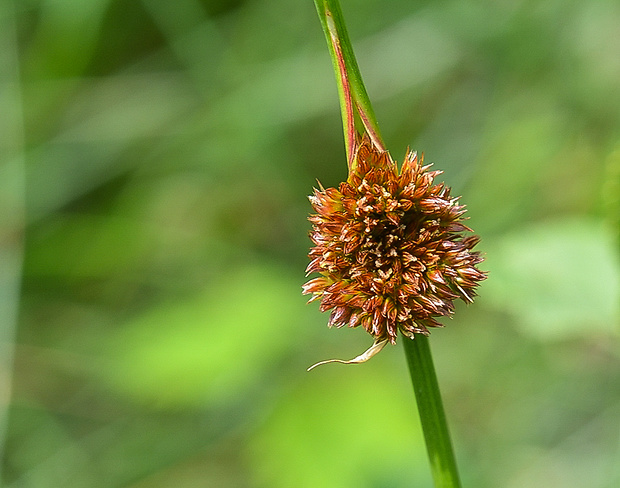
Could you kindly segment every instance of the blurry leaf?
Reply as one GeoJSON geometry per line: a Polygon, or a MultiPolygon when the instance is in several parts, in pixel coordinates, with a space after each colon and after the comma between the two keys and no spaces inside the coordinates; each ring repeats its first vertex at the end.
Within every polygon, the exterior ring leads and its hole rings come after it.
{"type": "Polygon", "coordinates": [[[615,233],[616,247],[616,251],[620,256],[620,226],[620,147],[608,155],[606,162],[605,183],[603,189],[603,198],[608,221],[615,233]]]}
{"type": "Polygon", "coordinates": [[[104,141],[113,145],[127,143],[137,142],[146,137],[159,137],[170,134],[174,129],[178,119],[194,108],[196,101],[188,91],[188,86],[185,77],[177,74],[134,74],[113,76],[83,84],[80,91],[74,94],[70,104],[66,109],[62,123],[64,129],[54,142],[65,143],[86,143],[94,141],[104,141]]]}
{"type": "Polygon", "coordinates": [[[577,3],[580,10],[573,18],[573,25],[566,26],[571,34],[566,36],[567,47],[569,51],[574,51],[580,62],[579,69],[575,69],[575,76],[579,83],[580,96],[587,97],[588,101],[596,105],[600,111],[609,110],[616,115],[620,99],[617,88],[620,71],[620,60],[617,54],[619,43],[617,27],[620,16],[620,5],[616,1],[606,1],[577,3]]]}
{"type": "Polygon", "coordinates": [[[387,29],[359,42],[360,64],[364,77],[368,79],[369,90],[373,95],[373,99],[379,100],[386,97],[393,96],[414,86],[420,89],[427,83],[432,83],[455,67],[463,54],[462,47],[452,38],[450,31],[437,24],[432,15],[416,13],[396,22],[387,29]]]}
{"type": "Polygon", "coordinates": [[[393,487],[430,486],[430,477],[414,400],[405,372],[396,379],[392,377],[393,371],[378,369],[379,362],[372,365],[347,367],[327,366],[306,375],[296,389],[285,397],[250,441],[248,453],[259,487],[280,488],[358,488],[376,486],[393,487]]]}
{"type": "Polygon", "coordinates": [[[57,218],[55,222],[45,225],[33,233],[33,242],[28,252],[26,267],[26,272],[36,277],[47,276],[58,278],[100,278],[119,275],[119,270],[127,271],[140,266],[157,236],[154,230],[131,219],[88,215],[74,215],[70,218],[57,218]]]}
{"type": "Polygon", "coordinates": [[[206,291],[187,301],[158,307],[126,325],[110,346],[110,362],[102,372],[104,378],[114,389],[138,400],[162,406],[197,405],[225,400],[239,394],[256,382],[273,366],[296,338],[300,322],[309,310],[300,294],[300,285],[279,270],[266,267],[257,267],[252,269],[232,270],[206,291]]]}
{"type": "Polygon", "coordinates": [[[499,307],[511,312],[518,318],[525,331],[540,339],[565,337],[618,331],[620,284],[620,273],[610,237],[601,224],[583,220],[566,220],[524,228],[503,237],[496,247],[489,247],[487,263],[490,277],[482,292],[499,307]]]}
{"type": "Polygon", "coordinates": [[[79,76],[87,66],[93,53],[100,31],[101,25],[109,0],[94,0],[86,2],[79,0],[58,0],[50,2],[43,2],[38,13],[40,18],[35,34],[30,42],[28,56],[25,64],[28,69],[29,74],[38,77],[64,77],[79,76]]]}
{"type": "Polygon", "coordinates": [[[487,229],[505,229],[510,223],[522,220],[534,211],[540,179],[542,175],[541,168],[547,168],[562,144],[568,142],[561,113],[543,93],[532,92],[515,97],[512,93],[509,99],[497,104],[496,112],[490,119],[478,164],[477,172],[472,181],[472,187],[467,193],[466,203],[472,215],[482,216],[476,222],[476,230],[482,234],[487,229]]]}
{"type": "MultiPolygon", "coordinates": [[[[80,93],[74,93],[64,114],[62,127],[54,129],[60,132],[57,136],[33,148],[28,154],[27,183],[30,190],[27,195],[30,220],[44,217],[100,185],[129,170],[148,162],[146,155],[162,134],[169,134],[179,117],[186,114],[193,100],[185,94],[185,86],[180,76],[171,75],[110,77],[98,82],[85,84],[80,93]],[[142,147],[139,158],[131,154],[128,149],[142,147]]],[[[51,96],[51,90],[39,90],[41,97],[51,96]]],[[[54,89],[62,95],[63,90],[54,85],[54,89]]]]}
{"type": "Polygon", "coordinates": [[[14,482],[8,482],[6,475],[1,486],[17,488],[37,487],[42,488],[52,488],[60,486],[77,486],[85,488],[101,486],[95,468],[95,463],[79,440],[75,438],[74,433],[51,413],[41,408],[14,408],[11,413],[12,417],[13,435],[17,441],[11,448],[10,464],[15,471],[21,474],[14,482]]]}

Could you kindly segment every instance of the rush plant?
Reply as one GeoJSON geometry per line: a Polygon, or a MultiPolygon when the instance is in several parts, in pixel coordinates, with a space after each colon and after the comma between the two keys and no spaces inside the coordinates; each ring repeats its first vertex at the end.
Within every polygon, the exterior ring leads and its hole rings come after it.
{"type": "Polygon", "coordinates": [[[309,198],[315,213],[310,216],[312,246],[307,274],[319,274],[304,285],[303,292],[320,302],[320,311],[331,311],[328,326],[362,327],[373,337],[373,343],[367,351],[354,359],[321,361],[310,368],[329,362],[358,363],[366,361],[388,344],[395,344],[402,335],[436,488],[456,487],[460,484],[428,341],[431,328],[443,326],[437,318],[453,315],[455,300],[474,301],[476,286],[487,276],[476,267],[483,259],[479,252],[473,250],[480,239],[464,223],[465,208],[444,184],[434,182],[442,171],[432,170],[415,152],[407,151],[401,167],[394,161],[386,149],[348,37],[338,0],[315,0],[335,70],[342,114],[349,177],[336,188],[317,188],[309,198]]]}

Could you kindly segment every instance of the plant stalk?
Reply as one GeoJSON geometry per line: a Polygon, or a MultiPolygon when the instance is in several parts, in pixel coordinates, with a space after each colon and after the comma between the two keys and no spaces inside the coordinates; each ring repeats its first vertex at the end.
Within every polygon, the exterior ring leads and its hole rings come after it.
{"type": "Polygon", "coordinates": [[[432,473],[436,488],[460,488],[461,486],[458,473],[439,388],[431,353],[428,337],[416,333],[415,340],[402,336],[406,356],[414,388],[415,395],[432,473]]]}
{"type": "MultiPolygon", "coordinates": [[[[349,171],[354,170],[356,142],[358,134],[366,133],[380,150],[386,150],[379,129],[378,124],[362,79],[361,75],[346,28],[338,0],[314,0],[327,42],[337,81],[343,124],[346,151],[349,171]]],[[[418,408],[436,488],[460,488],[460,483],[430,350],[427,336],[417,335],[414,340],[402,337],[413,383],[418,408]]]]}
{"type": "Polygon", "coordinates": [[[325,34],[337,81],[343,124],[346,152],[350,171],[354,163],[356,134],[356,126],[364,130],[379,149],[386,150],[379,129],[378,124],[364,84],[361,75],[351,44],[338,0],[315,0],[318,15],[325,34]]]}

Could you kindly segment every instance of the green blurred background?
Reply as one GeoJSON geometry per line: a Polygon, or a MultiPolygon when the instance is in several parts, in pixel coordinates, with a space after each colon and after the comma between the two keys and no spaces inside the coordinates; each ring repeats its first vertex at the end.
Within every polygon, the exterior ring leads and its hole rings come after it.
{"type": "MultiPolygon", "coordinates": [[[[390,488],[432,485],[401,344],[360,366],[329,365],[307,374],[304,368],[327,357],[353,357],[371,344],[362,330],[328,330],[326,320],[300,293],[309,246],[306,197],[318,179],[327,187],[347,177],[336,87],[324,38],[311,0],[6,0],[0,3],[0,426],[2,487],[390,488]]],[[[610,488],[620,486],[619,236],[620,196],[620,5],[617,0],[479,1],[343,0],[343,11],[382,130],[394,157],[400,161],[408,145],[424,153],[469,208],[470,224],[481,236],[489,275],[474,306],[460,306],[447,328],[433,332],[432,345],[464,485],[479,488],[610,488]]]]}

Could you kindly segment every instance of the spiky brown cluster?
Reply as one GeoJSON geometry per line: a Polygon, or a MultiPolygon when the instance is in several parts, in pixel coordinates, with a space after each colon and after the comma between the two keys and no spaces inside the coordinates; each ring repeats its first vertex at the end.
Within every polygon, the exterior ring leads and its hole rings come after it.
{"type": "Polygon", "coordinates": [[[306,273],[320,272],[321,276],[306,283],[303,288],[304,294],[314,294],[310,301],[321,299],[320,311],[332,310],[328,325],[333,326],[361,326],[377,340],[387,339],[394,344],[399,330],[410,338],[416,333],[429,335],[428,327],[442,326],[434,317],[452,315],[457,297],[470,303],[475,295],[474,289],[486,275],[475,267],[483,260],[479,253],[471,250],[479,241],[478,236],[462,234],[471,230],[462,223],[465,207],[458,204],[458,198],[450,198],[450,188],[432,182],[441,171],[429,171],[429,166],[422,166],[415,153],[408,152],[400,172],[388,152],[379,150],[365,135],[358,143],[354,161],[347,182],[341,183],[339,187],[316,190],[309,198],[316,214],[310,216],[313,227],[310,237],[315,245],[308,254],[311,260],[306,273]]]}

